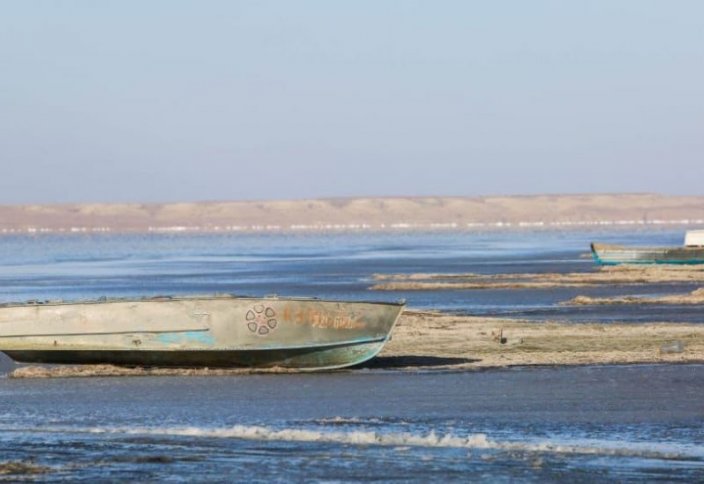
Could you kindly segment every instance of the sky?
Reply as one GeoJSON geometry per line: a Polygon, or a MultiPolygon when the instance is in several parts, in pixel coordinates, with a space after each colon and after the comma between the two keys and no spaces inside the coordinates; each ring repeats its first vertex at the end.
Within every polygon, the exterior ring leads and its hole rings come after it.
{"type": "Polygon", "coordinates": [[[155,202],[288,199],[361,196],[456,196],[636,192],[702,195],[704,182],[704,3],[698,0],[490,1],[335,0],[227,1],[60,1],[2,0],[0,12],[0,204],[100,202],[155,202]]]}

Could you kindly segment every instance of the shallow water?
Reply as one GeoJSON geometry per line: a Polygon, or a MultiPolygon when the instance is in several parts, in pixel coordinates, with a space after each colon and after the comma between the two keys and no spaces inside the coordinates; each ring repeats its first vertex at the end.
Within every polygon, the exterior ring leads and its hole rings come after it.
{"type": "MultiPolygon", "coordinates": [[[[476,479],[548,481],[641,480],[694,481],[704,479],[704,366],[700,365],[512,369],[464,373],[415,373],[360,369],[323,374],[17,380],[0,377],[0,462],[13,461],[31,463],[49,471],[32,478],[220,480],[225,479],[274,481],[382,479],[463,481],[476,479]]],[[[411,307],[472,313],[573,321],[702,321],[700,308],[661,305],[565,307],[558,304],[579,294],[599,296],[688,292],[696,287],[684,284],[538,290],[439,291],[394,293],[368,291],[374,273],[454,272],[569,272],[594,270],[591,260],[584,257],[590,240],[658,245],[681,244],[679,232],[607,233],[514,232],[479,234],[382,234],[279,237],[275,235],[0,237],[0,302],[34,299],[79,299],[95,297],[224,292],[255,295],[278,294],[331,298],[391,300],[406,297],[411,307]]],[[[12,366],[0,356],[0,375],[12,366]]]]}
{"type": "Polygon", "coordinates": [[[652,245],[681,245],[682,230],[648,232],[553,232],[431,233],[411,234],[401,233],[337,235],[166,235],[10,236],[0,237],[0,302],[62,299],[69,300],[114,296],[130,296],[219,292],[252,295],[312,296],[325,298],[390,300],[407,299],[411,307],[459,312],[465,314],[579,321],[661,321],[700,322],[702,318],[697,307],[646,306],[572,307],[558,304],[580,295],[605,298],[614,295],[654,295],[691,292],[699,286],[689,283],[575,288],[383,292],[370,290],[374,274],[435,272],[495,274],[593,271],[595,266],[588,254],[590,241],[652,245]]]}
{"type": "Polygon", "coordinates": [[[7,380],[0,382],[0,448],[5,459],[27,461],[51,468],[51,478],[209,479],[224,478],[275,480],[347,479],[462,480],[490,477],[494,480],[641,479],[696,480],[704,477],[704,416],[701,397],[704,386],[704,368],[700,365],[520,369],[464,373],[414,374],[374,371],[297,375],[254,375],[237,377],[34,380],[7,380]]]}

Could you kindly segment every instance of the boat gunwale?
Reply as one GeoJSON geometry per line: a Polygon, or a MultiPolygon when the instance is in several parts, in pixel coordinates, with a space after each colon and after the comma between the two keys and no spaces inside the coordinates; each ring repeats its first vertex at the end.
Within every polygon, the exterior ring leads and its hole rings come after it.
{"type": "Polygon", "coordinates": [[[406,307],[405,299],[393,302],[362,300],[356,301],[332,299],[323,299],[312,297],[244,296],[229,294],[221,295],[201,295],[169,296],[160,295],[144,297],[104,298],[68,301],[58,300],[33,300],[22,302],[10,302],[0,303],[0,309],[26,307],[42,307],[76,305],[89,305],[123,303],[162,303],[199,300],[208,301],[232,301],[239,300],[297,302],[309,302],[374,305],[397,307],[406,307]]]}
{"type": "Polygon", "coordinates": [[[624,251],[677,251],[681,250],[688,251],[704,251],[704,246],[674,246],[670,247],[662,246],[633,246],[618,244],[598,243],[594,242],[590,244],[592,252],[605,250],[624,251]]]}

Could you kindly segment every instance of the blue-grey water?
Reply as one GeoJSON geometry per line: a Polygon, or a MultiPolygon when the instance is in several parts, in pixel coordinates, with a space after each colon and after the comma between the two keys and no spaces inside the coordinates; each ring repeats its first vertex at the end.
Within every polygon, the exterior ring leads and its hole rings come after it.
{"type": "MultiPolygon", "coordinates": [[[[704,479],[704,365],[652,365],[642,366],[513,369],[463,373],[405,372],[365,368],[324,374],[19,380],[0,378],[0,462],[28,462],[49,472],[30,479],[250,480],[273,481],[333,480],[384,480],[601,481],[658,480],[691,482],[704,479]]],[[[530,232],[308,235],[127,235],[0,237],[0,302],[166,294],[227,293],[254,295],[276,294],[362,300],[408,300],[409,306],[471,314],[571,321],[577,324],[586,321],[672,321],[703,322],[700,306],[614,306],[574,308],[558,304],[577,295],[660,294],[691,291],[697,286],[678,284],[593,288],[400,292],[370,292],[374,273],[455,272],[495,273],[592,271],[594,263],[586,256],[590,240],[655,245],[680,245],[682,231],[642,231],[634,232],[530,232]]],[[[0,374],[11,369],[11,362],[0,357],[0,374]]]]}

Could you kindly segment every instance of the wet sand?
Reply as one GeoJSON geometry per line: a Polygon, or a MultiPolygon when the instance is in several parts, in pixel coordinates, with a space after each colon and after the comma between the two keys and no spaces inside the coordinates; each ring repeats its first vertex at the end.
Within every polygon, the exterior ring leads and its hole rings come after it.
{"type": "Polygon", "coordinates": [[[8,376],[12,378],[63,378],[86,377],[118,377],[141,376],[231,376],[258,373],[298,373],[298,371],[284,368],[266,368],[260,369],[238,368],[157,368],[123,367],[105,364],[99,365],[49,365],[45,366],[35,365],[21,366],[11,371],[8,376]]]}
{"type": "Polygon", "coordinates": [[[515,289],[569,287],[583,287],[603,285],[635,285],[659,283],[691,283],[704,282],[704,266],[686,266],[664,265],[650,266],[624,265],[597,268],[591,272],[557,273],[526,273],[485,275],[472,273],[456,274],[423,273],[409,274],[376,274],[373,279],[377,282],[369,290],[384,291],[495,289],[515,289]]]}
{"type": "MultiPolygon", "coordinates": [[[[392,337],[379,356],[362,366],[370,369],[419,370],[466,370],[537,365],[583,365],[704,362],[704,325],[667,323],[631,324],[579,324],[463,316],[429,312],[405,311],[393,332],[392,337]]],[[[249,373],[280,373],[293,371],[280,368],[259,370],[243,369],[208,369],[124,368],[107,365],[86,365],[82,366],[27,366],[16,369],[9,374],[11,378],[85,377],[94,376],[210,376],[239,375],[249,373]]]]}
{"type": "Polygon", "coordinates": [[[38,465],[31,461],[10,461],[8,462],[0,462],[0,476],[12,476],[18,479],[21,477],[27,478],[27,476],[35,476],[39,474],[46,474],[52,470],[48,467],[38,465]]]}

